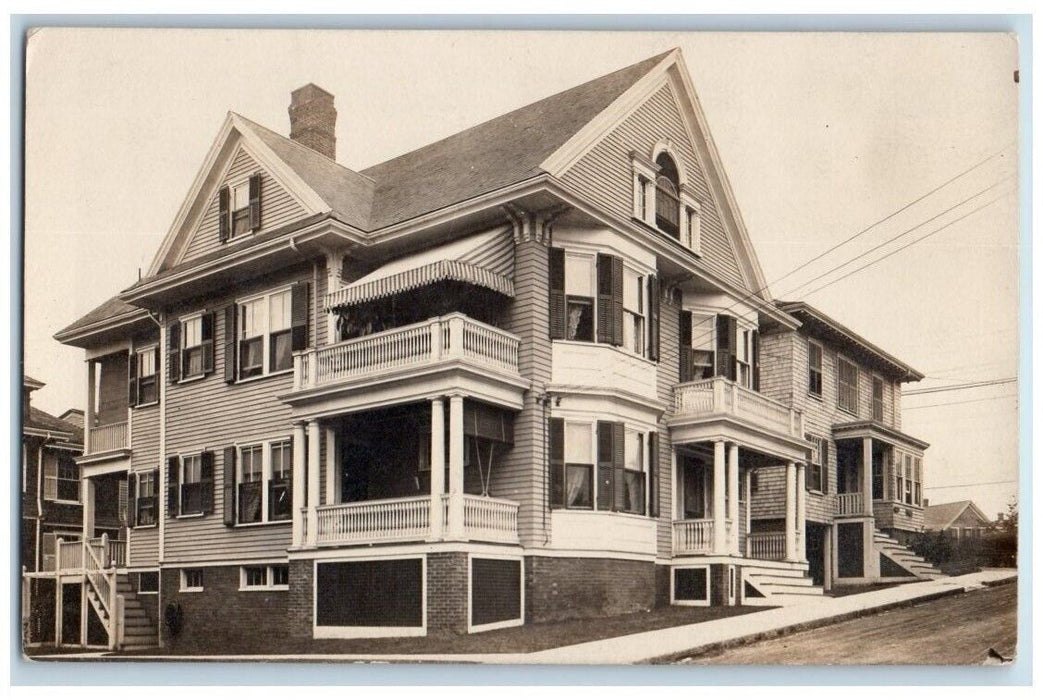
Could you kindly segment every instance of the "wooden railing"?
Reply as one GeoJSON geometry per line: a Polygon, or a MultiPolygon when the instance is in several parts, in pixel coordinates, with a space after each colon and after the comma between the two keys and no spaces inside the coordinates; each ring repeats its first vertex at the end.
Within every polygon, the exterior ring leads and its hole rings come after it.
{"type": "Polygon", "coordinates": [[[517,373],[519,339],[503,330],[478,322],[458,312],[419,323],[350,340],[295,355],[295,370],[294,385],[297,390],[315,387],[370,374],[403,368],[413,368],[449,359],[465,359],[490,367],[517,373]]]}
{"type": "Polygon", "coordinates": [[[464,534],[470,539],[509,543],[518,543],[518,529],[517,524],[518,504],[511,501],[471,495],[464,495],[464,534]]]}
{"type": "Polygon", "coordinates": [[[860,515],[864,513],[864,503],[862,493],[858,492],[852,493],[843,493],[837,494],[837,515],[860,515]]]}
{"type": "Polygon", "coordinates": [[[782,434],[799,437],[803,437],[803,418],[801,412],[727,379],[716,377],[711,379],[681,384],[674,389],[674,408],[676,416],[697,417],[717,415],[729,415],[745,419],[782,434]]]}
{"type": "Polygon", "coordinates": [[[126,566],[126,543],[124,540],[112,539],[105,537],[98,537],[90,540],[90,544],[100,549],[102,557],[101,561],[104,568],[122,567],[126,566]]]}
{"type": "Polygon", "coordinates": [[[714,523],[712,519],[700,519],[696,520],[687,520],[673,521],[673,548],[674,554],[707,554],[712,553],[714,536],[714,523]]]}
{"type": "Polygon", "coordinates": [[[100,426],[91,427],[89,433],[89,447],[90,453],[100,453],[115,450],[129,448],[128,422],[121,422],[100,426]]]}
{"type": "Polygon", "coordinates": [[[84,563],[84,558],[83,543],[80,541],[66,541],[62,539],[58,539],[56,544],[55,571],[75,571],[82,570],[84,563]]]}
{"type": "Polygon", "coordinates": [[[786,534],[782,532],[771,532],[767,533],[751,533],[747,535],[747,556],[753,559],[781,561],[785,558],[785,542],[786,534]]]}

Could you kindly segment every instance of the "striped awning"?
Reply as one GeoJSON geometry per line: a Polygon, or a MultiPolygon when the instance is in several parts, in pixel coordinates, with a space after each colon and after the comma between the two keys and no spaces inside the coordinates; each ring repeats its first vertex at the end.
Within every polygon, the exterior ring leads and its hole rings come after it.
{"type": "Polygon", "coordinates": [[[344,288],[326,294],[326,310],[363,303],[444,281],[457,281],[487,288],[506,296],[513,296],[513,241],[509,230],[499,230],[468,237],[389,262],[344,288]]]}

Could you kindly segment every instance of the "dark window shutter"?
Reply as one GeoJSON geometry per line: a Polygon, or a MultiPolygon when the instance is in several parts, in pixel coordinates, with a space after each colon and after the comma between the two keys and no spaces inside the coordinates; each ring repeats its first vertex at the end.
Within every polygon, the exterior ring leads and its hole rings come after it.
{"type": "Polygon", "coordinates": [[[565,253],[563,249],[551,247],[548,252],[549,258],[548,262],[549,280],[549,334],[551,339],[564,339],[566,335],[566,315],[567,317],[565,294],[565,253]]]}
{"type": "Polygon", "coordinates": [[[736,319],[730,315],[720,314],[716,318],[717,351],[716,355],[717,375],[734,381],[736,377],[736,319]]]}
{"type": "Polygon", "coordinates": [[[128,405],[133,406],[138,405],[137,361],[137,352],[130,351],[128,361],[128,405]]]}
{"type": "Polygon", "coordinates": [[[564,492],[564,420],[559,418],[549,418],[549,447],[550,461],[549,465],[550,473],[550,507],[565,507],[564,492]]]}
{"type": "Polygon", "coordinates": [[[648,434],[649,454],[649,515],[653,517],[659,517],[660,512],[659,507],[659,481],[660,461],[658,433],[653,431],[648,434]]]}
{"type": "Polygon", "coordinates": [[[292,351],[304,351],[308,346],[308,312],[309,282],[298,282],[293,285],[291,295],[292,351]]]}
{"type": "Polygon", "coordinates": [[[130,527],[136,527],[138,523],[137,518],[138,509],[137,505],[138,489],[138,473],[131,473],[128,482],[128,487],[129,495],[128,499],[129,507],[128,519],[130,527]]]}
{"type": "Polygon", "coordinates": [[[219,238],[221,242],[227,241],[230,234],[230,192],[228,187],[222,187],[219,191],[219,238]]]}
{"type": "Polygon", "coordinates": [[[261,174],[255,174],[249,178],[249,218],[251,231],[257,231],[261,226],[261,174]]]}
{"type": "Polygon", "coordinates": [[[615,478],[613,457],[614,451],[614,433],[613,429],[614,423],[603,421],[597,421],[597,474],[598,480],[597,509],[602,510],[615,510],[615,478]]]}
{"type": "Polygon", "coordinates": [[[236,379],[237,351],[237,307],[234,303],[224,307],[224,380],[228,383],[234,383],[236,379]]]}
{"type": "Polygon", "coordinates": [[[612,327],[613,331],[612,344],[618,346],[623,346],[623,263],[622,258],[613,256],[611,260],[612,280],[612,327]]]}
{"type": "Polygon", "coordinates": [[[214,312],[210,311],[204,313],[201,319],[201,333],[203,360],[203,370],[204,374],[209,374],[214,372],[214,312]]]}
{"type": "Polygon", "coordinates": [[[657,276],[651,275],[648,280],[648,310],[649,318],[648,322],[649,330],[649,360],[658,361],[660,357],[660,284],[657,276]]]}
{"type": "Polygon", "coordinates": [[[176,383],[180,378],[180,322],[171,323],[168,329],[168,381],[172,384],[176,383]]]}
{"type": "Polygon", "coordinates": [[[597,258],[597,304],[596,311],[597,333],[597,343],[615,343],[615,322],[613,290],[613,256],[598,253],[597,258]]]}
{"type": "Polygon", "coordinates": [[[223,453],[223,521],[226,526],[234,526],[236,523],[235,492],[236,451],[236,447],[226,447],[223,453]]]}
{"type": "Polygon", "coordinates": [[[177,456],[168,457],[167,468],[167,511],[168,517],[177,517],[179,514],[179,499],[178,495],[179,487],[179,476],[180,458],[177,456]]]}
{"type": "Polygon", "coordinates": [[[202,510],[204,515],[212,513],[214,509],[214,453],[211,451],[205,451],[201,453],[200,467],[201,495],[202,510]]]}
{"type": "Polygon", "coordinates": [[[614,486],[614,497],[613,510],[620,511],[625,511],[626,486],[624,474],[625,464],[625,451],[624,446],[625,435],[624,424],[620,422],[610,423],[612,430],[612,462],[614,486]]]}
{"type": "Polygon", "coordinates": [[[694,380],[694,352],[691,346],[692,336],[692,313],[689,311],[681,311],[679,325],[679,382],[689,382],[694,380]]]}
{"type": "Polygon", "coordinates": [[[755,330],[751,332],[752,356],[751,360],[752,364],[752,387],[754,391],[760,391],[760,373],[759,360],[760,356],[759,337],[759,332],[755,330]]]}

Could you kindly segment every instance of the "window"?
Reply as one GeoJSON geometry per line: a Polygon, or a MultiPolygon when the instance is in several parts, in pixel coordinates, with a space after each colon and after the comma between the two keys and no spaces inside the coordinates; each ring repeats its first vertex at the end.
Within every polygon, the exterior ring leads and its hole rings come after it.
{"type": "Polygon", "coordinates": [[[236,459],[238,463],[236,470],[237,486],[236,490],[237,506],[234,523],[243,524],[283,521],[290,519],[292,498],[291,493],[293,453],[291,440],[285,439],[231,448],[232,455],[225,459],[236,459]]]}
{"type": "Polygon", "coordinates": [[[155,571],[149,572],[138,572],[138,594],[158,594],[159,590],[159,574],[155,571]]]}
{"type": "Polygon", "coordinates": [[[585,255],[566,254],[565,261],[566,325],[566,340],[594,342],[594,271],[593,258],[585,255]]]}
{"type": "Polygon", "coordinates": [[[912,454],[904,454],[904,503],[911,505],[913,502],[913,494],[914,490],[913,481],[913,477],[912,454]]]}
{"type": "Polygon", "coordinates": [[[858,391],[858,369],[854,364],[838,356],[837,360],[838,404],[840,408],[851,413],[857,413],[858,391]]]}
{"type": "Polygon", "coordinates": [[[180,515],[194,515],[203,513],[202,498],[202,468],[201,455],[187,455],[181,458],[180,491],[180,515]]]}
{"type": "Polygon", "coordinates": [[[690,346],[692,350],[692,380],[707,379],[713,377],[715,373],[714,363],[716,342],[716,316],[711,314],[700,314],[691,312],[691,331],[690,346]]]}
{"type": "Polygon", "coordinates": [[[76,502],[80,502],[80,486],[79,469],[73,460],[65,454],[45,450],[43,458],[44,480],[44,500],[76,502]]]}
{"type": "Polygon", "coordinates": [[[290,289],[284,289],[261,297],[240,302],[238,307],[239,337],[239,378],[242,379],[292,369],[292,294],[290,289]]]}
{"type": "Polygon", "coordinates": [[[239,476],[238,499],[239,510],[238,523],[248,523],[261,522],[262,518],[263,482],[263,446],[258,445],[240,448],[239,461],[239,476]]]}
{"type": "Polygon", "coordinates": [[[921,458],[915,456],[914,461],[914,490],[913,497],[915,505],[922,506],[922,465],[921,458]]]}
{"type": "Polygon", "coordinates": [[[882,379],[876,376],[872,376],[872,412],[873,420],[878,421],[883,421],[884,383],[882,379]]]}
{"type": "Polygon", "coordinates": [[[892,462],[895,479],[893,499],[899,502],[903,501],[904,487],[903,464],[902,453],[896,451],[892,462]]]}
{"type": "Polygon", "coordinates": [[[158,399],[157,358],[157,350],[155,346],[136,351],[136,386],[137,394],[135,404],[140,405],[155,403],[158,399]]]}
{"type": "Polygon", "coordinates": [[[623,302],[624,308],[624,318],[623,337],[624,347],[637,354],[644,355],[645,349],[645,328],[643,282],[643,277],[627,268],[624,272],[623,302]]]}
{"type": "Polygon", "coordinates": [[[72,532],[49,532],[42,535],[41,550],[41,566],[43,571],[53,571],[56,567],[56,562],[57,540],[61,539],[65,542],[78,542],[81,534],[72,532]]]}
{"type": "Polygon", "coordinates": [[[273,565],[265,565],[245,566],[240,568],[240,589],[283,590],[288,589],[288,564],[275,564],[273,565]]]}
{"type": "Polygon", "coordinates": [[[244,181],[231,187],[231,199],[232,235],[234,236],[251,231],[250,221],[249,202],[249,181],[244,181]]]}
{"type": "Polygon", "coordinates": [[[740,385],[748,388],[752,386],[752,331],[747,329],[740,329],[737,331],[736,344],[736,380],[740,385]]]}
{"type": "Polygon", "coordinates": [[[625,432],[624,447],[624,487],[623,510],[630,513],[645,514],[645,445],[644,433],[629,430],[625,432]]]}
{"type": "Polygon", "coordinates": [[[823,379],[822,381],[822,347],[809,341],[808,346],[808,370],[809,374],[808,379],[808,390],[809,394],[820,397],[822,396],[823,379]]]}
{"type": "Polygon", "coordinates": [[[204,371],[203,356],[203,319],[201,315],[182,321],[181,336],[181,354],[182,378],[189,378],[202,375],[204,371]]]}
{"type": "Polygon", "coordinates": [[[136,516],[136,526],[150,526],[157,524],[157,483],[158,471],[137,473],[136,516]]]}
{"type": "Polygon", "coordinates": [[[271,474],[269,482],[268,517],[270,521],[288,520],[291,516],[292,497],[290,492],[292,469],[292,445],[290,441],[283,441],[271,444],[271,474]]]}
{"type": "Polygon", "coordinates": [[[593,507],[593,455],[592,426],[588,423],[567,422],[565,426],[565,507],[570,508],[578,508],[589,509],[593,507]]]}
{"type": "Polygon", "coordinates": [[[191,569],[182,569],[180,573],[180,592],[198,592],[203,590],[203,570],[198,568],[191,569]]]}
{"type": "Polygon", "coordinates": [[[666,153],[662,153],[656,159],[656,165],[660,168],[655,183],[656,187],[655,198],[655,224],[661,230],[674,238],[679,238],[680,232],[679,224],[680,206],[680,187],[678,171],[673,159],[666,153]]]}
{"type": "Polygon", "coordinates": [[[828,462],[828,443],[826,439],[805,434],[805,439],[813,444],[805,475],[805,486],[807,490],[822,493],[826,493],[826,466],[828,462]]]}

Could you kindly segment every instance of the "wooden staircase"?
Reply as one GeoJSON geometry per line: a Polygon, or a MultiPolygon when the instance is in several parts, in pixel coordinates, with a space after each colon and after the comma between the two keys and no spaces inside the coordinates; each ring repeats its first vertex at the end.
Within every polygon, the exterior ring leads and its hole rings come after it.
{"type": "MultiPolygon", "coordinates": [[[[879,530],[874,530],[874,548],[877,553],[888,560],[902,570],[909,573],[909,577],[926,580],[946,577],[941,571],[890,536],[879,530]]],[[[881,578],[894,578],[884,576],[882,571],[881,578]]]]}
{"type": "Polygon", "coordinates": [[[825,596],[822,587],[816,586],[808,575],[808,564],[759,561],[756,565],[743,566],[744,604],[754,606],[789,606],[811,603],[825,596]]]}

